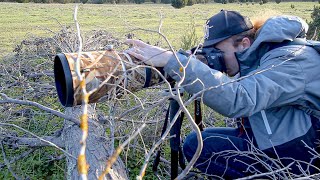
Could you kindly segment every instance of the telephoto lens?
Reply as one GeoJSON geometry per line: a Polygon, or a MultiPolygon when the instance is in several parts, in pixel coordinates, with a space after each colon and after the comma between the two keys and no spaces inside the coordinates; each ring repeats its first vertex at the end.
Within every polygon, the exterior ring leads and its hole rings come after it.
{"type": "MultiPolygon", "coordinates": [[[[114,95],[119,96],[126,90],[127,91],[135,92],[147,87],[153,86],[163,81],[160,74],[164,74],[162,69],[155,70],[155,68],[147,67],[137,59],[124,52],[118,52],[113,49],[108,49],[110,50],[102,51],[82,52],[79,59],[80,61],[80,71],[84,76],[87,92],[91,92],[89,98],[89,103],[95,103],[103,99],[108,99],[114,95]]],[[[81,104],[81,89],[79,80],[75,70],[75,64],[78,58],[78,53],[60,53],[55,56],[54,61],[54,74],[57,93],[60,101],[63,106],[68,107],[76,106],[81,104]]]]}

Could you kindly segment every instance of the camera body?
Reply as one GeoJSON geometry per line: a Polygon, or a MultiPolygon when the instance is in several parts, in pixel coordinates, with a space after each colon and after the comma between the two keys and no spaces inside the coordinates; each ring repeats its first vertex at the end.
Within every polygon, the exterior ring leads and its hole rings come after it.
{"type": "Polygon", "coordinates": [[[213,47],[214,46],[208,47],[204,47],[200,46],[199,48],[195,47],[191,49],[192,54],[195,54],[196,57],[211,68],[221,72],[226,72],[226,68],[223,53],[224,52],[220,50],[213,47]]]}

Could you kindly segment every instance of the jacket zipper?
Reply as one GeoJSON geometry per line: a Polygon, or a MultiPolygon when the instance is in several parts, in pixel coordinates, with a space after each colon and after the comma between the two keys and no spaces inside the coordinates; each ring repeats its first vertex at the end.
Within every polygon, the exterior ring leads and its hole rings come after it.
{"type": "Polygon", "coordinates": [[[268,134],[271,135],[272,133],[268,120],[266,116],[266,114],[264,110],[262,110],[261,113],[264,123],[265,126],[268,134]]]}

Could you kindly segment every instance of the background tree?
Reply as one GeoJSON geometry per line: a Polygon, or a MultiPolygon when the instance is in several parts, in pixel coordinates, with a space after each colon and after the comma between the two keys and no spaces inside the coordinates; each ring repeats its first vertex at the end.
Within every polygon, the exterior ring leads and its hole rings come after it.
{"type": "Polygon", "coordinates": [[[171,0],[161,0],[161,3],[167,4],[171,4],[171,0]]]}
{"type": "Polygon", "coordinates": [[[173,7],[178,9],[181,8],[185,7],[187,3],[187,0],[171,0],[171,4],[173,7]]]}
{"type": "Polygon", "coordinates": [[[311,14],[311,19],[312,19],[309,23],[308,21],[309,29],[307,36],[308,39],[318,40],[320,33],[319,34],[320,20],[320,6],[314,6],[313,12],[311,14]]]}
{"type": "Polygon", "coordinates": [[[187,0],[187,5],[186,3],[187,6],[191,6],[195,4],[197,2],[194,0],[187,0]]]}

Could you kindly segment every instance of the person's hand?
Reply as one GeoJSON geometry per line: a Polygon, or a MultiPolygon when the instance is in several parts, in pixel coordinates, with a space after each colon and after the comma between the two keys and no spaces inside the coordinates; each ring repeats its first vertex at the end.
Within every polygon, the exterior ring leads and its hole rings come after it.
{"type": "Polygon", "coordinates": [[[133,47],[125,51],[126,52],[131,55],[142,61],[143,63],[157,67],[164,67],[172,56],[174,54],[170,51],[166,50],[159,47],[150,45],[143,42],[139,40],[135,40],[130,39],[126,40],[126,42],[127,44],[131,44],[132,46],[133,47]]]}

